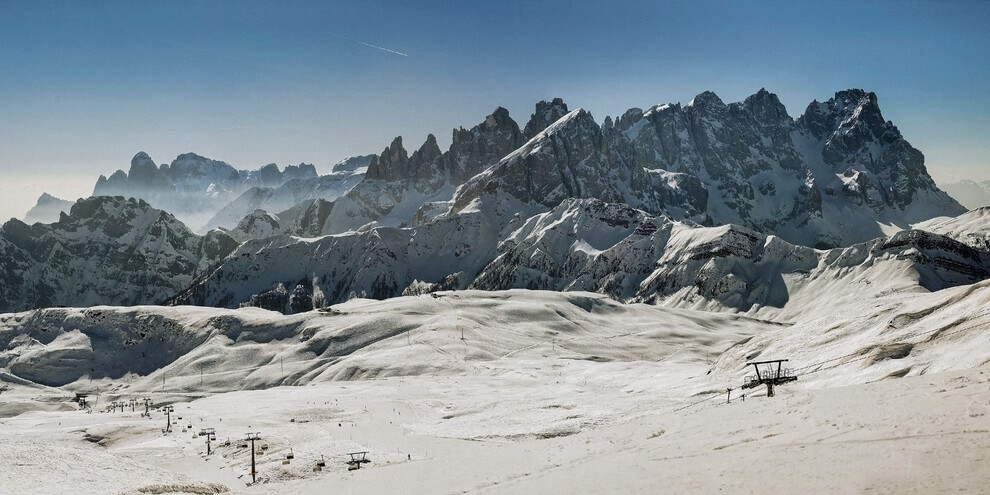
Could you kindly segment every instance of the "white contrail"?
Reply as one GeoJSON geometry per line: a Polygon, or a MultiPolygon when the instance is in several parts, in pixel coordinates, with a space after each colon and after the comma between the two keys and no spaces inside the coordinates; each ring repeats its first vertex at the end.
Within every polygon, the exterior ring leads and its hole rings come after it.
{"type": "Polygon", "coordinates": [[[408,57],[408,54],[376,45],[360,41],[354,39],[339,35],[331,33],[333,36],[360,44],[366,46],[387,52],[406,57],[408,57]]]}

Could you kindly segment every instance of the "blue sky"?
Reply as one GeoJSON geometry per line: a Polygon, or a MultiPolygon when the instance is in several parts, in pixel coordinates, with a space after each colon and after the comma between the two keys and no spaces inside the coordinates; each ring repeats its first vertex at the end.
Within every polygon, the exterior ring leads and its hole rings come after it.
{"type": "Polygon", "coordinates": [[[0,1],[0,217],[21,216],[43,190],[70,198],[89,194],[97,176],[126,168],[135,152],[146,151],[161,164],[188,150],[250,170],[267,164],[315,163],[320,171],[347,155],[379,152],[398,134],[409,149],[417,148],[432,131],[445,149],[453,127],[471,127],[501,105],[523,126],[537,101],[561,96],[571,108],[586,107],[599,121],[629,108],[688,101],[703,90],[714,90],[725,102],[738,101],[764,87],[778,94],[794,118],[814,99],[826,100],[839,90],[857,86],[877,93],[883,112],[926,157],[929,170],[940,182],[965,178],[990,179],[990,29],[990,1],[743,2],[465,1],[379,2],[35,1],[0,1]]]}

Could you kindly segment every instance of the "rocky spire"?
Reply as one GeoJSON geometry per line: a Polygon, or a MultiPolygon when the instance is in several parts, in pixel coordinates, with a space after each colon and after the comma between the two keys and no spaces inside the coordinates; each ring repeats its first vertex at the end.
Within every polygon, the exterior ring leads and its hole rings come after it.
{"type": "Polygon", "coordinates": [[[398,136],[392,142],[389,147],[385,148],[379,157],[374,157],[369,165],[366,177],[370,179],[393,180],[397,180],[406,177],[406,172],[408,157],[407,153],[402,144],[402,137],[398,136]]]}
{"type": "Polygon", "coordinates": [[[554,98],[551,102],[541,101],[536,104],[536,110],[532,115],[523,132],[523,136],[524,140],[528,141],[551,124],[555,122],[568,113],[568,107],[561,98],[554,98]]]}
{"type": "Polygon", "coordinates": [[[450,182],[455,185],[461,184],[521,146],[523,142],[522,132],[505,108],[498,107],[492,114],[486,117],[485,121],[469,130],[461,128],[453,130],[452,143],[446,155],[446,161],[450,175],[450,182]]]}
{"type": "Polygon", "coordinates": [[[443,170],[443,156],[435,137],[431,132],[423,144],[408,160],[409,168],[408,174],[414,181],[414,187],[422,193],[432,193],[442,186],[444,181],[443,170]]]}
{"type": "Polygon", "coordinates": [[[768,92],[762,87],[758,92],[750,96],[743,101],[743,106],[753,117],[760,125],[767,126],[784,125],[789,124],[793,121],[787,113],[786,109],[779,99],[776,94],[768,92]]]}
{"type": "Polygon", "coordinates": [[[161,171],[146,152],[139,152],[132,158],[129,172],[128,173],[128,183],[130,187],[136,190],[155,190],[169,187],[172,183],[161,171]]]}

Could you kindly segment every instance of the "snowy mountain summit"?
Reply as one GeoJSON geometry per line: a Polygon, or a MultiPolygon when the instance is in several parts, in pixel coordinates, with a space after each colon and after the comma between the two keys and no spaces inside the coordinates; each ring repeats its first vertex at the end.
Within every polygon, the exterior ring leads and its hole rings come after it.
{"type": "Polygon", "coordinates": [[[210,267],[218,263],[236,247],[236,242],[224,232],[214,231],[205,236],[197,236],[169,213],[153,208],[145,201],[115,197],[96,197],[77,201],[56,223],[28,225],[16,219],[9,220],[0,230],[0,312],[17,311],[27,308],[67,305],[86,306],[105,304],[128,305],[158,303],[186,286],[210,267]]]}
{"type": "Polygon", "coordinates": [[[775,95],[762,89],[740,103],[725,104],[712,92],[703,92],[686,105],[659,105],[644,111],[632,108],[615,121],[607,117],[601,127],[583,110],[567,114],[489,170],[475,178],[455,197],[455,209],[471,203],[488,192],[503,191],[524,202],[539,202],[550,208],[566,197],[593,197],[611,202],[622,202],[649,212],[710,225],[736,224],[778,236],[793,243],[822,248],[844,246],[881,236],[888,224],[904,229],[912,223],[936,216],[954,216],[966,210],[936,187],[924,166],[924,156],[904,139],[893,124],[882,119],[875,95],[859,90],[841,91],[825,103],[813,102],[802,116],[793,120],[775,95]]]}

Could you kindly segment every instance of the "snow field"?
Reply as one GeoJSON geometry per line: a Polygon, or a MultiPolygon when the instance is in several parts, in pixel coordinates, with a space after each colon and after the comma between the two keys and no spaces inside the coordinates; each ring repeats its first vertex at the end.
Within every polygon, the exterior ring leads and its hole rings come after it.
{"type": "Polygon", "coordinates": [[[984,283],[926,294],[894,293],[848,305],[845,312],[821,311],[782,325],[738,315],[619,303],[593,293],[457,291],[379,301],[353,300],[328,310],[287,316],[256,309],[226,310],[192,307],[56,309],[0,316],[4,390],[0,392],[0,460],[11,472],[0,493],[21,493],[42,485],[54,493],[394,493],[701,492],[762,493],[769,485],[788,493],[848,492],[921,493],[982,490],[990,476],[982,467],[990,440],[985,417],[990,408],[990,347],[985,332],[990,285],[984,283]],[[758,387],[739,397],[749,359],[787,358],[799,381],[778,387],[775,399],[758,387]],[[60,377],[74,379],[55,388],[13,374],[11,363],[57,363],[69,347],[78,358],[61,364],[60,377]],[[172,432],[166,435],[163,411],[104,412],[107,403],[145,398],[174,407],[172,432]],[[117,368],[119,362],[100,353],[116,347],[142,350],[156,368],[146,373],[117,368]],[[258,483],[250,484],[250,450],[238,445],[248,432],[261,434],[256,453],[258,483]],[[346,453],[366,450],[372,462],[349,472],[346,453]],[[207,426],[217,430],[211,456],[199,431],[207,426]],[[90,414],[70,400],[75,392],[89,392],[90,414]],[[142,344],[141,331],[155,338],[142,344]]]}

